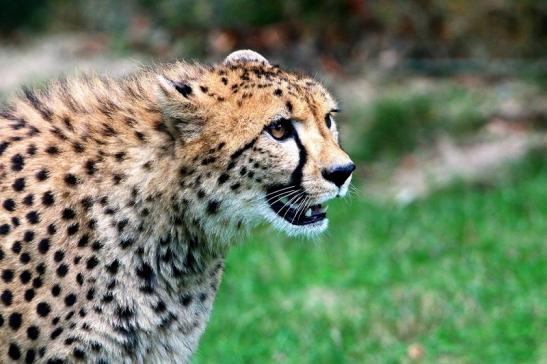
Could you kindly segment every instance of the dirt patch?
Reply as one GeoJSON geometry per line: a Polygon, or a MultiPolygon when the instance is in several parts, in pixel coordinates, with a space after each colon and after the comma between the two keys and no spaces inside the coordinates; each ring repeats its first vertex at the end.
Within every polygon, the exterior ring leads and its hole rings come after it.
{"type": "Polygon", "coordinates": [[[372,181],[364,185],[364,194],[390,199],[402,204],[409,203],[447,185],[456,180],[473,181],[482,179],[494,173],[509,162],[517,160],[526,155],[531,149],[547,145],[547,136],[543,133],[521,130],[515,130],[511,127],[495,121],[488,125],[487,129],[474,138],[474,142],[459,143],[448,137],[441,138],[431,149],[419,151],[403,158],[397,168],[392,171],[385,180],[372,181]]]}

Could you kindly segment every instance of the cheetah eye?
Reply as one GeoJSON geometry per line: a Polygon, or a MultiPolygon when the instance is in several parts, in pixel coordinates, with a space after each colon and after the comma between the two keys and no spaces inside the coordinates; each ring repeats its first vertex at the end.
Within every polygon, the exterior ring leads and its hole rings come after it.
{"type": "Polygon", "coordinates": [[[277,140],[284,140],[292,136],[293,132],[293,127],[291,121],[288,119],[283,119],[274,122],[267,126],[266,129],[271,136],[277,140]]]}
{"type": "Polygon", "coordinates": [[[331,114],[327,114],[325,117],[325,122],[328,129],[330,129],[332,125],[333,122],[331,114]]]}

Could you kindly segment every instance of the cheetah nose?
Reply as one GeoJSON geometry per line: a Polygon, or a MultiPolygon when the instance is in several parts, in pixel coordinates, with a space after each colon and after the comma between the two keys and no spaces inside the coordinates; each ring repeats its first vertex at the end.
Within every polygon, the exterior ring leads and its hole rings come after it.
{"type": "Polygon", "coordinates": [[[327,180],[333,183],[340,188],[348,178],[349,178],[356,167],[354,163],[348,163],[350,164],[336,166],[322,170],[322,176],[327,180]]]}

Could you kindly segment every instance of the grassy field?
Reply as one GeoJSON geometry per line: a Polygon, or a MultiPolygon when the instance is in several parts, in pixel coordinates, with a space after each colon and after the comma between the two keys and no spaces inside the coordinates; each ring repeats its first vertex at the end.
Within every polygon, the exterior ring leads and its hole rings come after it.
{"type": "MultiPolygon", "coordinates": [[[[324,236],[313,240],[293,240],[264,227],[249,240],[233,248],[228,258],[225,275],[210,322],[194,360],[193,364],[226,363],[482,363],[547,363],[547,150],[541,150],[495,176],[478,183],[458,183],[405,206],[372,200],[366,196],[355,196],[330,203],[331,228],[324,236]]],[[[443,81],[436,79],[427,88],[413,88],[400,83],[381,85],[374,90],[381,95],[371,104],[347,110],[345,130],[352,131],[342,139],[359,165],[369,168],[374,162],[393,168],[408,152],[433,146],[441,135],[456,138],[473,136],[483,129],[496,108],[507,100],[500,97],[498,88],[460,87],[453,80],[443,81]]],[[[35,77],[34,83],[40,84],[42,78],[35,77]]],[[[0,91],[0,102],[6,96],[0,91]]],[[[512,84],[511,90],[522,87],[512,84]]]]}
{"type": "Polygon", "coordinates": [[[363,197],[354,197],[348,201],[337,201],[330,206],[331,227],[326,235],[315,241],[291,240],[266,229],[245,243],[232,249],[227,264],[225,276],[209,326],[193,363],[404,363],[416,361],[426,363],[535,363],[547,361],[547,272],[547,158],[544,151],[531,156],[491,182],[472,185],[458,184],[405,207],[371,201],[363,197]]]}

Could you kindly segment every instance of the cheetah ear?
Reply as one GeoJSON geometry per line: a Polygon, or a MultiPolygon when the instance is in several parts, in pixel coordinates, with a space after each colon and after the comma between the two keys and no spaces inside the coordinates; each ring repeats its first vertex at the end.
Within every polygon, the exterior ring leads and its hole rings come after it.
{"type": "Polygon", "coordinates": [[[174,81],[162,75],[157,75],[158,84],[157,99],[166,127],[162,130],[168,133],[173,139],[178,138],[185,140],[189,140],[199,136],[204,126],[204,117],[195,104],[193,89],[189,83],[174,81]]]}
{"type": "Polygon", "coordinates": [[[235,51],[228,55],[223,62],[224,65],[240,63],[255,62],[262,63],[266,65],[270,65],[267,59],[258,53],[252,50],[247,49],[245,50],[241,50],[235,51]]]}
{"type": "Polygon", "coordinates": [[[188,99],[192,93],[192,89],[190,85],[186,83],[174,81],[162,75],[157,75],[158,84],[162,93],[167,97],[171,97],[175,91],[184,97],[188,99]]]}

